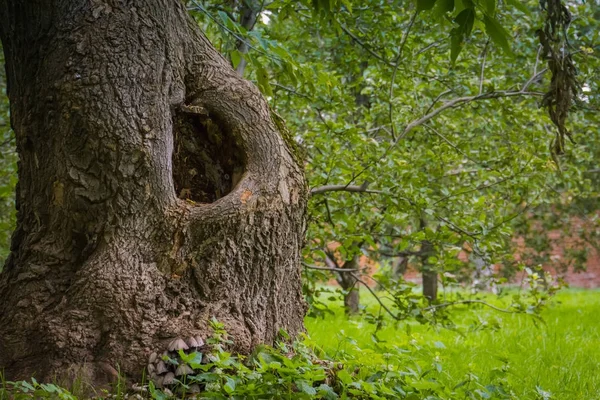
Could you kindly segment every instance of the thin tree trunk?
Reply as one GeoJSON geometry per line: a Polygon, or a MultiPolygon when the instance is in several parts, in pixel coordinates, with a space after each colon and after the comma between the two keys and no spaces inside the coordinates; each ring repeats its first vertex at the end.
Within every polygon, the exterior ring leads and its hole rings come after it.
{"type": "MultiPolygon", "coordinates": [[[[434,255],[434,247],[432,243],[426,239],[421,242],[421,267],[423,295],[430,303],[437,301],[438,283],[438,274],[435,266],[430,264],[429,258],[434,255]]],[[[421,229],[426,229],[427,224],[424,218],[420,218],[420,225],[421,229]]]]}
{"type": "Polygon", "coordinates": [[[393,277],[398,278],[403,277],[407,270],[408,266],[408,257],[398,257],[392,261],[392,275],[393,277]]]}
{"type": "Polygon", "coordinates": [[[307,192],[302,169],[281,134],[282,125],[272,117],[267,104],[256,88],[237,74],[204,37],[179,1],[0,0],[0,35],[5,51],[12,124],[20,157],[17,196],[18,220],[6,266],[0,277],[0,367],[10,380],[35,376],[42,379],[79,376],[94,385],[113,379],[117,367],[128,376],[139,377],[150,353],[164,350],[171,338],[209,334],[208,322],[213,316],[225,324],[240,351],[249,351],[258,343],[273,343],[281,328],[293,335],[302,330],[305,307],[301,291],[299,261],[304,229],[307,192]]]}
{"type": "MultiPolygon", "coordinates": [[[[358,314],[360,310],[360,295],[358,283],[357,281],[351,273],[339,273],[337,279],[337,280],[340,285],[346,292],[344,296],[344,304],[345,312],[351,315],[358,314]]],[[[345,262],[342,268],[345,268],[354,270],[359,267],[359,256],[354,256],[353,258],[345,262]]]]}
{"type": "MultiPolygon", "coordinates": [[[[252,30],[257,21],[258,16],[261,11],[261,4],[256,0],[243,0],[240,6],[240,25],[248,31],[252,30]]],[[[249,50],[249,44],[245,41],[238,41],[237,49],[242,55],[240,61],[235,70],[242,76],[243,76],[247,61],[245,56],[249,50]]]]}
{"type": "Polygon", "coordinates": [[[326,257],[325,262],[329,268],[342,269],[348,269],[348,272],[336,272],[336,280],[340,287],[346,291],[343,299],[345,311],[348,315],[357,314],[360,310],[360,300],[358,282],[354,277],[353,274],[359,272],[355,270],[359,268],[359,256],[357,255],[340,265],[336,260],[333,252],[326,250],[326,257]]]}
{"type": "Polygon", "coordinates": [[[428,302],[433,302],[437,300],[438,284],[438,274],[436,271],[425,269],[423,269],[422,273],[423,295],[430,301],[428,302]]]}

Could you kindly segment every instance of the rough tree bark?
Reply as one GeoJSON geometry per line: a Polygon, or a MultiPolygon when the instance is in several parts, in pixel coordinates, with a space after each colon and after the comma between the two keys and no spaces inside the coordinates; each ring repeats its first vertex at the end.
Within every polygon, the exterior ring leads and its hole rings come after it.
{"type": "Polygon", "coordinates": [[[150,352],[163,350],[171,338],[208,333],[207,321],[213,316],[225,324],[240,351],[247,351],[259,343],[273,343],[281,327],[293,335],[302,330],[305,307],[301,291],[299,262],[304,230],[307,191],[302,170],[263,97],[252,84],[242,79],[214,49],[188,15],[182,2],[175,0],[0,0],[0,38],[4,46],[12,122],[20,158],[17,194],[18,225],[12,239],[11,254],[0,277],[0,366],[10,379],[34,376],[44,380],[79,375],[93,384],[112,379],[117,365],[122,373],[139,378],[150,352]]]}

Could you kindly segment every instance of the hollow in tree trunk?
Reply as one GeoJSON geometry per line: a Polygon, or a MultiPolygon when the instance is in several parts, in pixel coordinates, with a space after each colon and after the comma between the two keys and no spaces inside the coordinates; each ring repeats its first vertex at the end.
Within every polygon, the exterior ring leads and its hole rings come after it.
{"type": "Polygon", "coordinates": [[[301,291],[299,262],[304,229],[307,192],[302,169],[263,97],[252,84],[242,79],[214,49],[188,15],[182,2],[173,0],[117,1],[51,0],[0,0],[0,35],[5,53],[12,126],[15,132],[19,157],[19,182],[17,190],[18,225],[12,239],[11,254],[0,277],[0,364],[9,379],[29,378],[50,379],[78,374],[93,384],[112,379],[117,365],[126,376],[140,377],[149,354],[163,349],[172,338],[208,334],[207,323],[213,316],[225,324],[240,351],[248,351],[258,343],[273,343],[281,328],[293,335],[303,329],[304,303],[301,291]]]}

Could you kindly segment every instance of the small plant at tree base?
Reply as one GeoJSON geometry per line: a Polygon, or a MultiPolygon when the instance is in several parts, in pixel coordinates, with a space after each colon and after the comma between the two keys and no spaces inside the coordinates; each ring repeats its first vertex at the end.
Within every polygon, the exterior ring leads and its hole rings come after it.
{"type": "MultiPolygon", "coordinates": [[[[187,353],[181,349],[169,361],[181,366],[186,364],[193,372],[174,378],[168,388],[159,388],[151,381],[136,394],[128,395],[121,393],[106,398],[167,400],[175,398],[222,399],[367,399],[518,399],[507,378],[511,368],[507,359],[491,376],[491,382],[484,382],[475,374],[470,372],[459,382],[448,383],[443,363],[445,357],[446,345],[440,341],[426,344],[413,341],[402,347],[377,340],[367,347],[363,347],[342,332],[338,334],[343,345],[332,355],[325,352],[307,336],[293,342],[285,331],[280,332],[281,341],[275,346],[259,346],[249,356],[235,355],[226,350],[231,343],[221,323],[211,321],[215,334],[206,340],[207,344],[202,350],[187,353]]],[[[0,399],[24,399],[37,398],[76,400],[76,396],[53,384],[40,384],[32,378],[31,382],[5,382],[0,390],[0,399]]],[[[535,388],[542,398],[549,398],[550,394],[541,388],[535,388]]]]}
{"type": "Polygon", "coordinates": [[[54,384],[39,383],[34,377],[29,381],[21,381],[15,382],[5,381],[1,380],[0,393],[0,399],[12,399],[16,400],[23,399],[34,399],[47,398],[65,400],[77,400],[77,397],[72,394],[68,391],[54,384]]]}
{"type": "Polygon", "coordinates": [[[290,342],[286,331],[280,331],[281,340],[275,347],[259,346],[249,356],[235,355],[226,350],[231,343],[222,325],[213,320],[211,324],[215,333],[207,342],[212,347],[203,354],[196,351],[187,354],[182,349],[172,362],[189,367],[190,373],[183,377],[175,378],[168,389],[161,389],[151,382],[148,386],[148,393],[154,399],[160,400],[177,397],[195,397],[205,399],[342,399],[346,398],[383,399],[452,399],[456,398],[489,399],[515,399],[503,378],[508,368],[497,371],[495,381],[486,385],[480,383],[477,376],[470,374],[464,381],[453,387],[444,384],[442,379],[443,369],[439,354],[445,347],[440,341],[426,347],[414,345],[408,348],[401,348],[376,341],[373,349],[362,349],[350,338],[343,339],[352,351],[338,352],[332,357],[324,352],[307,336],[298,341],[290,342]],[[434,360],[430,365],[423,365],[423,358],[434,360]]]}

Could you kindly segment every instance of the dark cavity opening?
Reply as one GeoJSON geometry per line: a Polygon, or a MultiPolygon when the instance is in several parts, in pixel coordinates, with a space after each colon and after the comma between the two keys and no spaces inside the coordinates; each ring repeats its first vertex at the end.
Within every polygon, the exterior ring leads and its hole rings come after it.
{"type": "Polygon", "coordinates": [[[180,111],[175,114],[174,126],[173,175],[175,193],[179,198],[199,203],[210,203],[230,193],[240,180],[245,170],[245,162],[242,149],[233,137],[216,118],[212,118],[207,114],[200,114],[180,111]]]}

